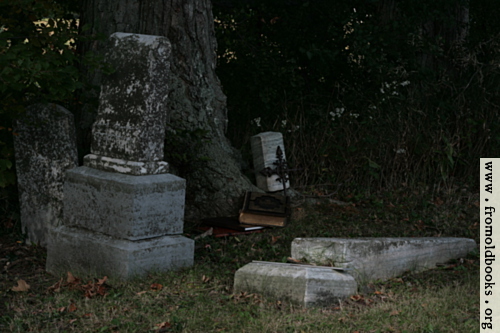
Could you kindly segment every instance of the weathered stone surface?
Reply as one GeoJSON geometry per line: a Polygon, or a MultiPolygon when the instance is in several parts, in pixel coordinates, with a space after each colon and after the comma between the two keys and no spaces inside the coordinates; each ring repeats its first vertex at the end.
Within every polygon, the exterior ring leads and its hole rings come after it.
{"type": "Polygon", "coordinates": [[[118,239],[95,232],[61,225],[50,233],[51,240],[47,249],[47,256],[46,271],[55,274],[63,274],[68,271],[77,274],[82,274],[96,276],[105,276],[126,280],[139,276],[143,276],[152,271],[160,272],[193,266],[194,250],[194,240],[179,235],[171,236],[166,236],[136,241],[118,239]]]}
{"type": "Polygon", "coordinates": [[[126,160],[100,156],[93,154],[89,154],[84,157],[84,162],[86,166],[106,171],[134,175],[149,175],[167,173],[169,170],[169,166],[167,162],[162,161],[142,162],[128,161],[126,160]]]}
{"type": "Polygon", "coordinates": [[[183,233],[183,226],[185,191],[185,180],[171,174],[137,176],[107,172],[83,166],[68,171],[64,188],[65,193],[64,208],[64,226],[76,226],[121,239],[136,240],[168,235],[174,235],[183,233]]]}
{"type": "Polygon", "coordinates": [[[435,268],[437,263],[444,263],[452,259],[464,257],[477,247],[475,240],[464,238],[432,237],[423,237],[421,238],[358,238],[354,239],[332,238],[296,238],[292,243],[291,253],[293,258],[323,265],[331,264],[338,267],[351,268],[353,274],[359,282],[395,277],[407,271],[419,271],[431,268],[435,268]]]}
{"type": "Polygon", "coordinates": [[[357,292],[357,284],[355,280],[351,275],[339,272],[327,267],[290,264],[267,262],[252,262],[242,267],[236,271],[234,281],[234,292],[252,292],[261,294],[281,300],[288,300],[296,304],[307,307],[312,306],[328,306],[336,303],[338,299],[350,296],[357,292]]]}
{"type": "MultiPolygon", "coordinates": [[[[91,150],[93,154],[111,158],[137,162],[154,162],[162,160],[167,116],[167,101],[168,95],[167,78],[169,74],[169,59],[171,51],[170,43],[166,37],[122,33],[115,33],[110,36],[109,49],[104,60],[115,69],[114,73],[103,78],[98,113],[92,132],[93,138],[91,150]]],[[[97,159],[93,159],[93,167],[99,167],[100,163],[97,159]]],[[[159,164],[159,169],[165,169],[165,165],[159,164]]],[[[161,173],[158,169],[150,173],[161,173]]],[[[114,171],[122,172],[127,171],[118,169],[114,171]]],[[[91,163],[88,157],[85,163],[91,163]]],[[[103,165],[102,169],[107,170],[103,165]]]]}
{"type": "MultiPolygon", "coordinates": [[[[286,156],[284,146],[283,137],[280,132],[264,132],[251,137],[251,147],[253,156],[254,168],[256,172],[256,179],[257,187],[267,192],[283,191],[283,184],[277,180],[280,176],[276,175],[272,175],[271,177],[266,177],[259,172],[267,167],[274,169],[277,167],[273,163],[277,161],[276,151],[279,145],[283,153],[283,159],[286,160],[286,156]]],[[[289,188],[289,183],[287,180],[286,187],[289,188]]]]}
{"type": "Polygon", "coordinates": [[[78,166],[78,160],[73,115],[66,109],[56,104],[40,105],[29,106],[26,110],[26,116],[15,123],[15,131],[18,135],[14,137],[15,158],[21,210],[21,220],[23,232],[27,233],[27,241],[34,243],[38,243],[43,246],[47,246],[47,230],[60,224],[62,220],[63,204],[63,183],[66,170],[78,166]]]}

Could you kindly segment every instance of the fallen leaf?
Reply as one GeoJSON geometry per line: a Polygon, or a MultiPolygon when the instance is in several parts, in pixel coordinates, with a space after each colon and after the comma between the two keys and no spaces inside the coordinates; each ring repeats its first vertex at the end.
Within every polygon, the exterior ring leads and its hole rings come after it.
{"type": "Polygon", "coordinates": [[[12,291],[19,292],[24,292],[29,290],[30,288],[30,287],[23,279],[17,281],[18,285],[14,287],[12,287],[12,291]]]}
{"type": "Polygon", "coordinates": [[[68,271],[67,274],[67,283],[71,283],[75,281],[76,280],[72,273],[68,271]]]}
{"type": "Polygon", "coordinates": [[[98,279],[98,280],[97,284],[99,285],[103,285],[107,280],[108,277],[106,276],[105,275],[103,279],[98,279]]]}
{"type": "Polygon", "coordinates": [[[48,288],[47,291],[52,292],[60,292],[63,281],[62,277],[60,280],[53,285],[48,288]]]}
{"type": "Polygon", "coordinates": [[[71,324],[75,322],[76,321],[78,320],[76,319],[71,319],[70,321],[69,319],[69,324],[71,324]]]}
{"type": "Polygon", "coordinates": [[[158,329],[170,328],[171,326],[172,325],[168,322],[164,322],[154,325],[159,328],[158,329]]]}
{"type": "Polygon", "coordinates": [[[162,284],[157,283],[153,283],[152,285],[151,283],[150,289],[153,290],[158,291],[162,290],[163,286],[162,284]]]}
{"type": "Polygon", "coordinates": [[[396,316],[400,314],[401,312],[402,311],[395,310],[391,312],[390,315],[391,316],[396,316]]]}
{"type": "Polygon", "coordinates": [[[205,283],[209,282],[210,280],[210,278],[204,275],[202,277],[202,282],[205,283]]]}
{"type": "Polygon", "coordinates": [[[361,295],[353,295],[349,298],[352,300],[356,302],[361,301],[359,300],[363,300],[363,296],[361,295]]]}
{"type": "Polygon", "coordinates": [[[138,295],[139,295],[139,296],[143,294],[147,293],[147,291],[142,291],[135,294],[138,295]]]}
{"type": "Polygon", "coordinates": [[[383,295],[383,292],[379,291],[375,291],[374,294],[379,295],[383,295]]]}
{"type": "Polygon", "coordinates": [[[77,308],[75,304],[73,303],[71,303],[68,308],[68,309],[69,312],[73,312],[77,310],[77,308]]]}
{"type": "Polygon", "coordinates": [[[61,313],[65,311],[66,309],[66,307],[61,307],[56,310],[61,313]]]}
{"type": "Polygon", "coordinates": [[[272,236],[271,243],[271,244],[275,244],[279,239],[280,238],[282,237],[280,236],[272,236]]]}
{"type": "Polygon", "coordinates": [[[70,284],[75,285],[79,283],[80,283],[80,279],[76,278],[78,277],[73,276],[73,274],[72,273],[68,271],[67,274],[67,283],[70,284]]]}

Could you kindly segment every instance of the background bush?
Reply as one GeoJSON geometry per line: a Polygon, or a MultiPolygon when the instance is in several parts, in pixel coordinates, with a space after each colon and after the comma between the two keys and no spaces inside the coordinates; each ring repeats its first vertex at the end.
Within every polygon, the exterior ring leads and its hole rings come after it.
{"type": "Polygon", "coordinates": [[[499,155],[498,117],[500,77],[499,37],[498,8],[493,1],[401,1],[288,1],[214,1],[219,58],[218,73],[228,97],[229,137],[236,146],[246,152],[246,157],[250,162],[249,137],[267,129],[284,133],[287,156],[291,166],[304,169],[293,176],[297,187],[321,183],[376,189],[407,185],[430,184],[438,186],[448,186],[457,182],[478,187],[479,158],[499,155]]]}

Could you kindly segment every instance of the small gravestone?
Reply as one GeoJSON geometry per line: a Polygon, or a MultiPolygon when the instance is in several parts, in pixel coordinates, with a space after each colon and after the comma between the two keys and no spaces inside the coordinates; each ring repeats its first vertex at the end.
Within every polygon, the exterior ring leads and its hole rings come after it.
{"type": "Polygon", "coordinates": [[[170,42],[164,37],[116,33],[110,36],[110,47],[106,59],[117,71],[104,80],[96,122],[93,128],[92,154],[84,156],[84,166],[68,171],[65,185],[64,224],[51,234],[47,258],[47,271],[54,273],[61,273],[68,270],[99,274],[126,279],[143,275],[150,271],[165,271],[193,265],[194,255],[194,241],[182,236],[186,180],[168,173],[168,164],[162,160],[165,135],[167,87],[165,83],[169,73],[170,42]]]}
{"type": "MultiPolygon", "coordinates": [[[[251,148],[252,150],[257,187],[267,192],[271,192],[282,191],[284,188],[283,183],[279,180],[280,176],[277,174],[271,174],[267,175],[260,172],[266,169],[269,170],[276,169],[278,160],[277,152],[279,147],[282,154],[282,160],[286,160],[284,148],[283,135],[279,132],[264,132],[251,137],[251,148]]],[[[289,182],[286,180],[286,188],[289,188],[289,182]]]]}
{"type": "Polygon", "coordinates": [[[66,171],[78,166],[78,162],[73,114],[61,106],[55,104],[39,105],[27,107],[25,116],[16,122],[14,130],[17,134],[14,138],[17,180],[19,192],[21,215],[22,231],[27,234],[27,241],[46,247],[47,243],[47,234],[49,229],[57,226],[62,222],[63,202],[63,185],[66,171]]]}

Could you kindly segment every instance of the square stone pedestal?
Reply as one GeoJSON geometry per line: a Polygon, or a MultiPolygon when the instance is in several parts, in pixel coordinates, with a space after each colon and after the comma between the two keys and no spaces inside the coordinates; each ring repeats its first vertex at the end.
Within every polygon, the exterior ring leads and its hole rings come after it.
{"type": "Polygon", "coordinates": [[[178,235],[170,235],[135,241],[118,239],[95,232],[65,226],[61,226],[50,233],[46,267],[47,271],[54,274],[62,274],[68,271],[77,274],[92,275],[98,277],[107,276],[125,280],[139,276],[143,276],[152,271],[168,271],[193,266],[194,240],[178,235]]]}
{"type": "Polygon", "coordinates": [[[130,175],[104,171],[84,166],[69,170],[66,174],[66,180],[64,186],[64,225],[69,226],[79,227],[121,239],[138,240],[168,235],[182,234],[183,230],[183,223],[185,200],[185,180],[172,174],[145,175],[141,176],[130,175]]]}
{"type": "Polygon", "coordinates": [[[50,230],[47,251],[47,271],[54,273],[63,273],[67,271],[101,275],[126,279],[145,274],[149,271],[166,271],[193,265],[194,253],[194,241],[182,236],[185,198],[185,179],[169,174],[143,175],[139,176],[109,172],[83,166],[67,172],[64,187],[64,210],[63,226],[50,230]]]}

